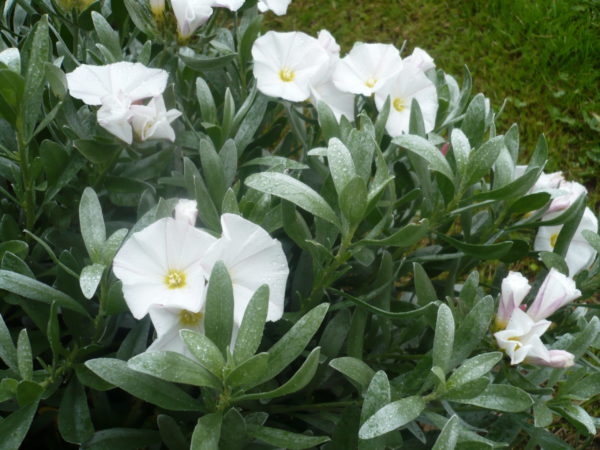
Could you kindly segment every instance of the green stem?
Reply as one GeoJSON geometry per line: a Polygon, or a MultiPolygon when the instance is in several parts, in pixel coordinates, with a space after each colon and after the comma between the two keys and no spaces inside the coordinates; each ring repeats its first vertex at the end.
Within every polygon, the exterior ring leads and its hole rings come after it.
{"type": "Polygon", "coordinates": [[[285,413],[297,411],[308,411],[332,409],[343,408],[348,406],[357,405],[361,403],[358,401],[343,401],[339,402],[333,402],[321,403],[298,405],[288,406],[276,405],[267,408],[268,413],[285,413]]]}
{"type": "Polygon", "coordinates": [[[17,118],[17,124],[16,128],[17,134],[17,138],[18,152],[20,168],[22,178],[21,191],[19,194],[20,202],[25,214],[25,220],[26,224],[25,228],[32,230],[35,222],[35,196],[33,188],[33,180],[31,179],[29,155],[29,149],[23,133],[23,124],[21,120],[17,118]]]}

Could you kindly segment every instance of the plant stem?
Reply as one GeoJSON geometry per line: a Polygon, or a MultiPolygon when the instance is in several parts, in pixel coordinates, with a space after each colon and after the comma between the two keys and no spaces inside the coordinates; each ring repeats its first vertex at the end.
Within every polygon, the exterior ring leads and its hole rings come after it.
{"type": "Polygon", "coordinates": [[[290,412],[308,410],[306,411],[331,409],[342,408],[349,406],[356,405],[361,402],[354,400],[352,401],[331,402],[310,404],[287,406],[279,405],[275,405],[267,408],[269,413],[285,413],[290,412]]]}

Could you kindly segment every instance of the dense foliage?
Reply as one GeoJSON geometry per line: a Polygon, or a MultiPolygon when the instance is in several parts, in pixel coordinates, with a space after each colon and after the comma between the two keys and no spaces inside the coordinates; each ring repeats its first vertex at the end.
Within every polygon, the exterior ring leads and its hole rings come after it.
{"type": "Polygon", "coordinates": [[[171,449],[310,448],[346,449],[423,448],[570,448],[551,428],[562,418],[574,427],[583,447],[593,441],[598,421],[591,406],[600,393],[600,321],[590,300],[600,285],[600,239],[596,214],[586,206],[586,188],[556,173],[546,175],[547,143],[542,135],[529,161],[520,161],[519,126],[496,130],[497,110],[483,94],[472,95],[472,79],[466,68],[461,83],[436,66],[422,49],[403,57],[392,45],[356,46],[343,58],[331,34],[275,33],[262,30],[259,9],[284,14],[287,0],[151,1],[5,1],[0,44],[0,347],[0,448],[167,448],[171,449]]]}

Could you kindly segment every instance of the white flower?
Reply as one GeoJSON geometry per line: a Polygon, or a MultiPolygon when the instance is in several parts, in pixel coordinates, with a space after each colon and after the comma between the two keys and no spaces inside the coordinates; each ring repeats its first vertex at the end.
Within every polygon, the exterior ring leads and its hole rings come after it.
{"type": "Polygon", "coordinates": [[[356,43],[348,54],[338,62],[332,75],[334,83],[339,90],[369,96],[375,92],[390,78],[399,72],[402,68],[402,61],[398,49],[390,44],[368,43],[356,43]]]}
{"type": "MultiPolygon", "coordinates": [[[[565,180],[562,171],[550,173],[549,174],[542,172],[538,179],[529,191],[529,193],[546,192],[552,193],[554,190],[558,189],[559,185],[565,180]]],[[[526,165],[516,165],[514,173],[514,179],[519,178],[525,174],[527,167],[526,165]]]]}
{"type": "Polygon", "coordinates": [[[503,279],[501,286],[501,294],[499,306],[495,321],[498,328],[505,328],[511,316],[513,311],[519,307],[531,288],[527,279],[520,273],[511,271],[508,276],[503,279]]]}
{"type": "Polygon", "coordinates": [[[113,264],[113,271],[123,284],[123,293],[127,304],[136,320],[144,317],[152,305],[183,309],[196,313],[202,309],[204,301],[204,294],[207,275],[203,268],[201,258],[210,245],[217,241],[214,237],[189,225],[186,221],[163,218],[131,236],[124,244],[115,257],[113,264]]]}
{"type": "Polygon", "coordinates": [[[171,109],[167,111],[165,105],[162,95],[157,97],[152,98],[147,105],[132,105],[130,108],[130,120],[135,134],[141,141],[145,141],[149,139],[164,139],[175,142],[175,133],[170,124],[182,114],[176,109],[171,109]]]}
{"type": "Polygon", "coordinates": [[[82,65],[66,76],[70,95],[81,100],[88,105],[101,106],[98,112],[98,121],[101,126],[127,143],[132,143],[132,129],[129,123],[130,115],[130,107],[132,103],[146,98],[160,96],[167,86],[168,73],[161,69],[149,68],[139,63],[119,62],[102,66],[82,65]]]}
{"type": "Polygon", "coordinates": [[[192,226],[195,225],[198,213],[197,204],[196,200],[180,199],[175,207],[175,220],[184,222],[192,226]]]}
{"type": "Polygon", "coordinates": [[[329,53],[329,55],[337,60],[339,57],[341,48],[334,37],[328,30],[324,29],[318,32],[317,39],[318,43],[329,53]]]}
{"type": "Polygon", "coordinates": [[[353,120],[354,116],[354,94],[339,91],[330,79],[315,86],[311,86],[311,102],[316,106],[319,100],[327,104],[334,114],[339,123],[341,116],[346,116],[349,120],[353,120]]]}
{"type": "Polygon", "coordinates": [[[527,358],[534,358],[541,359],[545,361],[549,359],[549,352],[542,342],[540,338],[552,323],[546,320],[535,321],[529,315],[516,307],[513,312],[506,328],[494,334],[498,345],[510,357],[512,365],[518,364],[522,362],[527,358]]]}
{"type": "Polygon", "coordinates": [[[223,7],[228,9],[231,11],[235,11],[239,10],[244,3],[245,0],[213,0],[212,2],[212,6],[215,7],[223,7]]]}
{"type": "Polygon", "coordinates": [[[435,68],[435,64],[433,58],[425,51],[419,47],[415,47],[412,54],[404,59],[403,62],[414,66],[424,72],[435,68]]]}
{"type": "Polygon", "coordinates": [[[8,48],[0,52],[0,63],[4,64],[7,68],[19,74],[21,73],[21,62],[20,53],[18,48],[8,48]]]}
{"type": "Polygon", "coordinates": [[[157,339],[148,347],[147,351],[173,351],[191,357],[191,353],[180,335],[180,331],[184,329],[192,330],[200,333],[204,333],[204,311],[195,312],[175,307],[163,307],[154,305],[149,308],[149,314],[157,335],[157,339]]]}
{"type": "MultiPolygon", "coordinates": [[[[572,239],[566,254],[565,260],[569,269],[570,276],[574,276],[582,270],[590,266],[595,259],[597,254],[595,250],[582,235],[583,230],[589,230],[593,232],[598,232],[598,221],[595,215],[591,209],[586,207],[585,211],[572,239]]],[[[545,251],[552,252],[563,225],[545,226],[539,228],[534,243],[534,249],[537,251],[545,251]]]]}
{"type": "Polygon", "coordinates": [[[327,53],[319,44],[317,40],[301,32],[291,32],[281,33],[270,31],[255,41],[252,50],[252,54],[254,61],[254,75],[257,80],[258,89],[265,94],[274,97],[279,97],[291,101],[304,101],[310,97],[310,86],[314,78],[319,76],[324,66],[330,61],[327,53]]]}
{"type": "Polygon", "coordinates": [[[408,133],[412,100],[416,99],[419,104],[422,114],[426,132],[432,131],[434,127],[438,106],[437,90],[434,84],[422,71],[411,65],[405,65],[403,69],[395,75],[383,82],[375,94],[376,107],[381,110],[387,98],[390,97],[390,111],[386,127],[388,134],[393,137],[408,133]]]}
{"type": "Polygon", "coordinates": [[[562,350],[549,350],[546,359],[541,358],[532,356],[527,358],[526,362],[537,365],[546,366],[556,368],[563,368],[570,367],[574,365],[574,355],[566,351],[562,350]]]}
{"type": "Polygon", "coordinates": [[[171,0],[171,4],[177,23],[179,38],[186,39],[194,33],[198,27],[205,23],[210,17],[212,15],[211,0],[171,0]]]}
{"type": "Polygon", "coordinates": [[[581,296],[581,292],[577,289],[574,281],[553,268],[549,272],[538,291],[535,299],[527,311],[527,314],[535,321],[539,321],[548,317],[563,306],[571,302],[581,296]]]}
{"type": "Polygon", "coordinates": [[[279,16],[286,14],[288,7],[292,0],[258,0],[258,8],[261,12],[272,11],[279,16]]]}
{"type": "Polygon", "coordinates": [[[587,189],[581,183],[570,181],[562,181],[558,187],[558,195],[554,197],[550,206],[546,214],[558,211],[562,211],[567,209],[582,195],[587,194],[587,189]]]}
{"type": "Polygon", "coordinates": [[[252,296],[261,285],[268,284],[270,291],[267,320],[272,321],[278,320],[283,315],[285,288],[289,271],[286,257],[280,242],[270,237],[268,233],[261,227],[239,216],[232,214],[224,214],[221,218],[223,235],[207,252],[203,259],[203,266],[206,273],[210,274],[215,263],[220,260],[225,264],[232,281],[234,297],[234,323],[239,327],[247,306],[252,296]]]}

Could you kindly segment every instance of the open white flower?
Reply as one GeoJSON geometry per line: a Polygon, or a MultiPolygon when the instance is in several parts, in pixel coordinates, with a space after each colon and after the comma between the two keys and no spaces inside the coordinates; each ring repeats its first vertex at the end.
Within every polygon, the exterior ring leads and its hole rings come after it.
{"type": "Polygon", "coordinates": [[[354,118],[354,94],[340,91],[334,84],[332,78],[332,73],[335,66],[339,60],[340,48],[332,34],[326,30],[321,30],[318,35],[317,41],[322,48],[326,51],[329,56],[329,63],[324,65],[319,75],[315,76],[315,80],[310,88],[311,94],[310,101],[316,106],[319,100],[326,103],[339,121],[342,115],[351,120],[354,118]]]}
{"type": "MultiPolygon", "coordinates": [[[[597,254],[596,250],[589,244],[582,234],[583,230],[589,230],[593,232],[598,232],[598,221],[595,215],[591,209],[586,207],[585,211],[572,239],[566,254],[565,260],[569,269],[570,276],[575,276],[576,274],[590,266],[595,259],[597,254]]],[[[544,226],[539,228],[534,243],[534,249],[537,251],[544,251],[553,252],[557,239],[564,225],[558,225],[556,226],[544,226]]]]}
{"type": "Polygon", "coordinates": [[[403,62],[414,66],[424,72],[435,68],[435,64],[433,58],[424,50],[416,46],[412,54],[404,59],[403,62]]]}
{"type": "Polygon", "coordinates": [[[147,105],[131,105],[130,110],[131,117],[130,119],[133,130],[139,140],[144,141],[151,139],[164,139],[175,142],[175,133],[170,124],[182,114],[176,109],[171,109],[167,111],[165,105],[162,95],[157,97],[152,98],[147,105]]]}
{"type": "Polygon", "coordinates": [[[510,358],[512,365],[518,364],[522,362],[527,358],[534,358],[546,361],[549,357],[548,350],[544,345],[540,338],[552,323],[546,320],[535,321],[529,315],[518,308],[512,311],[511,317],[505,329],[494,334],[498,345],[510,358]]]}
{"type": "Polygon", "coordinates": [[[171,218],[163,218],[134,234],[127,240],[114,258],[113,271],[122,283],[125,300],[134,317],[139,319],[145,316],[152,305],[183,309],[197,314],[202,308],[207,275],[202,266],[202,256],[217,239],[212,236],[194,227],[184,220],[175,220],[171,218]]]}
{"type": "Polygon", "coordinates": [[[548,317],[562,307],[581,296],[581,292],[576,287],[575,281],[553,268],[549,272],[539,289],[533,302],[526,313],[535,321],[539,321],[548,317]]]}
{"type": "Polygon", "coordinates": [[[496,326],[499,330],[505,328],[514,310],[520,306],[523,300],[529,292],[531,288],[527,279],[520,273],[511,271],[508,276],[503,279],[501,286],[501,294],[498,312],[495,319],[496,326]]]}
{"type": "Polygon", "coordinates": [[[260,12],[265,12],[269,10],[279,16],[286,14],[288,7],[292,0],[259,0],[257,5],[260,12]]]}
{"type": "Polygon", "coordinates": [[[278,320],[283,315],[285,288],[289,271],[286,257],[280,242],[274,239],[261,227],[237,215],[231,214],[224,214],[221,218],[221,222],[223,233],[222,237],[214,243],[204,256],[202,264],[206,273],[210,274],[215,263],[220,260],[225,264],[232,281],[234,297],[234,323],[239,327],[247,306],[252,296],[261,285],[267,284],[270,290],[267,320],[272,321],[278,320]]]}
{"type": "Polygon", "coordinates": [[[369,96],[379,90],[384,83],[399,72],[403,67],[401,58],[398,49],[391,44],[369,43],[356,43],[350,52],[338,62],[332,76],[334,84],[340,91],[369,96]]]}
{"type": "Polygon", "coordinates": [[[196,312],[176,307],[165,307],[154,305],[149,310],[149,314],[156,332],[157,336],[156,340],[148,347],[147,351],[173,351],[191,357],[191,353],[180,335],[180,331],[184,329],[192,330],[200,333],[204,333],[204,310],[196,312]]]}
{"type": "Polygon", "coordinates": [[[131,143],[133,135],[129,120],[131,116],[130,107],[132,103],[146,98],[160,96],[167,86],[168,73],[161,69],[149,68],[139,63],[119,62],[102,66],[82,65],[66,76],[70,95],[81,100],[88,105],[101,106],[97,114],[99,124],[104,128],[127,143],[131,143]]]}
{"type": "Polygon", "coordinates": [[[309,98],[311,84],[320,73],[329,60],[328,54],[319,44],[316,39],[300,32],[288,32],[282,33],[270,31],[256,40],[252,48],[252,54],[254,61],[254,75],[257,80],[258,89],[265,94],[274,97],[279,97],[292,101],[303,101],[309,98]]]}
{"type": "Polygon", "coordinates": [[[204,24],[209,19],[213,12],[211,7],[212,1],[210,0],[171,0],[171,4],[177,23],[178,34],[180,38],[185,39],[189,38],[196,30],[200,26],[204,24]]]}
{"type": "Polygon", "coordinates": [[[419,104],[422,114],[426,132],[432,131],[434,127],[438,106],[437,90],[433,82],[419,69],[411,65],[405,65],[403,69],[395,75],[384,82],[375,93],[375,100],[377,108],[381,110],[387,98],[390,97],[390,111],[386,127],[387,132],[393,137],[408,133],[412,100],[415,99],[419,104]]]}

